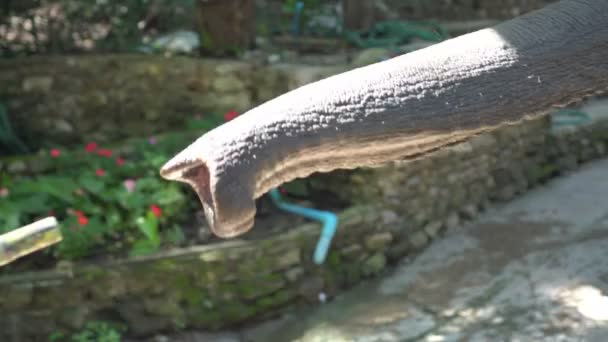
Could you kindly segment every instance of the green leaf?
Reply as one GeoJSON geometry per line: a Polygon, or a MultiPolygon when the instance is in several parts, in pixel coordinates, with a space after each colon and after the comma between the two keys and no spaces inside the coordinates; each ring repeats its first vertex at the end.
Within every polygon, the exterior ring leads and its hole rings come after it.
{"type": "Polygon", "coordinates": [[[177,226],[173,226],[172,228],[168,230],[165,234],[166,238],[172,245],[177,246],[182,244],[186,239],[186,238],[181,228],[177,226]]]}
{"type": "Polygon", "coordinates": [[[107,226],[111,227],[115,227],[118,229],[122,228],[122,224],[123,220],[122,216],[120,212],[114,208],[109,209],[111,210],[106,211],[105,217],[107,226]]]}
{"type": "Polygon", "coordinates": [[[62,332],[58,331],[53,331],[48,337],[49,342],[53,342],[62,341],[66,338],[66,334],[62,332]]]}
{"type": "Polygon", "coordinates": [[[17,228],[21,226],[21,213],[17,210],[9,203],[3,203],[0,206],[0,233],[8,232],[17,228]]]}
{"type": "Polygon", "coordinates": [[[201,131],[201,134],[212,129],[213,129],[221,124],[221,122],[215,118],[209,118],[211,119],[204,118],[206,119],[192,119],[187,121],[186,124],[187,128],[191,130],[197,130],[201,131]]]}
{"type": "Polygon", "coordinates": [[[286,184],[283,186],[289,193],[300,196],[306,196],[310,195],[309,190],[307,186],[307,184],[305,180],[296,180],[286,184]]]}
{"type": "Polygon", "coordinates": [[[168,186],[152,195],[152,201],[164,207],[172,205],[185,199],[183,195],[177,187],[172,186],[168,186]]]}
{"type": "Polygon", "coordinates": [[[90,254],[96,243],[85,231],[75,231],[68,227],[68,225],[62,225],[62,233],[63,239],[58,245],[56,251],[58,256],[65,259],[76,259],[84,257],[90,254]]]}
{"type": "Polygon", "coordinates": [[[88,191],[92,193],[97,194],[104,190],[105,185],[103,181],[101,181],[98,177],[94,177],[86,175],[82,175],[79,180],[79,184],[88,191]]]}
{"type": "Polygon", "coordinates": [[[74,203],[75,199],[73,193],[78,187],[78,185],[73,179],[65,177],[48,176],[44,177],[39,177],[37,181],[38,185],[38,191],[46,193],[56,198],[64,201],[70,203],[74,203]]]}
{"type": "Polygon", "coordinates": [[[135,256],[142,256],[151,254],[157,251],[158,251],[159,246],[153,242],[149,240],[145,240],[143,239],[135,242],[132,247],[130,253],[130,255],[135,256]]]}
{"type": "Polygon", "coordinates": [[[142,217],[139,217],[136,222],[139,229],[144,235],[148,240],[156,244],[156,245],[160,245],[160,235],[158,229],[158,221],[152,212],[148,212],[146,218],[142,217]]]}
{"type": "Polygon", "coordinates": [[[101,207],[99,203],[96,203],[90,200],[90,198],[86,197],[82,197],[77,204],[73,205],[77,208],[74,208],[84,212],[88,215],[105,215],[105,211],[103,207],[101,207]]]}
{"type": "Polygon", "coordinates": [[[24,197],[13,200],[13,204],[16,210],[23,213],[34,214],[40,214],[44,213],[50,209],[50,199],[48,195],[43,193],[39,194],[33,194],[28,197],[24,197]]]}
{"type": "Polygon", "coordinates": [[[141,208],[145,206],[146,199],[145,198],[143,194],[138,192],[133,192],[135,193],[126,194],[118,199],[120,203],[125,209],[130,210],[137,210],[137,209],[141,210],[141,208]]]}

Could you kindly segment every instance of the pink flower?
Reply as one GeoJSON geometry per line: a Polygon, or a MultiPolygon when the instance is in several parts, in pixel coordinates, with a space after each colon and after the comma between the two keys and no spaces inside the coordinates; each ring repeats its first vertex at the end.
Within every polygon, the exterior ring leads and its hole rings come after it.
{"type": "Polygon", "coordinates": [[[136,181],[132,179],[128,179],[124,181],[123,184],[127,191],[127,192],[132,193],[135,189],[136,185],[136,181]]]}
{"type": "Polygon", "coordinates": [[[56,158],[60,156],[61,155],[61,151],[58,149],[51,149],[50,151],[50,155],[54,158],[56,158]]]}
{"type": "Polygon", "coordinates": [[[238,112],[234,111],[230,111],[224,114],[224,119],[226,122],[230,121],[234,119],[239,115],[238,112]]]}
{"type": "Polygon", "coordinates": [[[157,205],[155,204],[151,204],[149,208],[156,217],[159,218],[162,216],[162,212],[161,208],[157,205]]]}
{"type": "Polygon", "coordinates": [[[117,159],[116,157],[116,162],[117,166],[121,166],[124,165],[125,161],[123,158],[119,157],[117,159]]]}
{"type": "Polygon", "coordinates": [[[104,170],[100,168],[96,170],[96,175],[100,177],[104,176],[105,174],[105,170],[104,170]]]}
{"type": "Polygon", "coordinates": [[[98,148],[97,153],[99,156],[108,157],[108,158],[112,156],[112,151],[108,149],[99,149],[98,148]]]}
{"type": "Polygon", "coordinates": [[[93,142],[89,142],[85,147],[85,151],[90,153],[94,152],[97,148],[98,147],[97,143],[93,142]]]}
{"type": "Polygon", "coordinates": [[[154,136],[153,136],[148,139],[148,143],[151,145],[155,145],[157,142],[157,138],[154,136]]]}
{"type": "Polygon", "coordinates": [[[0,198],[3,198],[8,197],[8,196],[10,192],[8,188],[4,187],[3,187],[1,188],[0,189],[0,198]]]}

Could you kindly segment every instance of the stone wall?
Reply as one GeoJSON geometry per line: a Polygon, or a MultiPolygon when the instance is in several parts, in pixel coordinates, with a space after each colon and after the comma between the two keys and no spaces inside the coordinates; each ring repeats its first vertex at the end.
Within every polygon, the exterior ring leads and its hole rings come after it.
{"type": "Polygon", "coordinates": [[[427,21],[432,20],[444,23],[448,22],[464,24],[479,21],[500,21],[512,18],[543,7],[557,0],[437,0],[433,1],[423,0],[342,0],[345,15],[344,21],[346,29],[353,30],[367,30],[377,21],[391,20],[427,21]]]}
{"type": "Polygon", "coordinates": [[[137,55],[102,55],[104,56],[42,57],[0,61],[0,102],[8,107],[9,117],[19,135],[33,148],[86,143],[88,141],[109,142],[136,136],[144,136],[174,129],[182,129],[187,121],[197,114],[223,113],[230,110],[242,112],[306,82],[314,81],[345,70],[347,67],[300,67],[296,73],[288,66],[261,67],[253,63],[237,61],[137,55]],[[305,80],[297,79],[305,73],[309,74],[305,80]]]}
{"type": "Polygon", "coordinates": [[[24,274],[6,275],[0,278],[0,341],[30,341],[53,331],[75,329],[92,319],[116,320],[127,325],[131,335],[146,335],[155,332],[192,327],[214,329],[268,317],[301,302],[316,303],[321,291],[330,297],[364,278],[381,274],[388,265],[423,248],[446,229],[454,229],[465,220],[473,218],[493,201],[507,200],[559,174],[575,169],[579,164],[605,155],[608,142],[608,120],[554,133],[547,118],[502,128],[437,153],[427,158],[378,168],[335,173],[317,177],[335,190],[359,203],[340,214],[340,226],[326,263],[318,267],[310,261],[319,230],[318,224],[306,224],[286,233],[259,240],[245,241],[236,240],[167,253],[151,257],[100,264],[84,263],[62,263],[55,269],[24,274]]]}
{"type": "Polygon", "coordinates": [[[506,201],[553,177],[574,169],[580,164],[594,158],[605,156],[608,136],[608,121],[600,121],[591,126],[556,131],[551,125],[549,117],[511,126],[505,126],[490,134],[484,134],[465,142],[438,152],[426,158],[409,162],[395,163],[390,167],[342,172],[324,185],[356,204],[377,203],[392,217],[399,213],[404,219],[403,225],[410,228],[398,231],[413,242],[424,245],[441,230],[450,226],[457,226],[462,219],[472,218],[494,201],[506,201]]]}
{"type": "Polygon", "coordinates": [[[557,0],[442,0],[438,1],[418,0],[385,0],[381,1],[372,1],[375,5],[376,18],[381,19],[395,17],[410,20],[427,20],[432,19],[444,21],[448,20],[455,21],[477,20],[490,19],[508,19],[542,7],[557,0]]]}

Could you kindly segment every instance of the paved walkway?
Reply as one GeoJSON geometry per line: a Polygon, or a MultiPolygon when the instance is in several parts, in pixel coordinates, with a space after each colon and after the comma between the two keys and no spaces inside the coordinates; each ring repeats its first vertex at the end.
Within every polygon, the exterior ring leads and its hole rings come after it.
{"type": "Polygon", "coordinates": [[[300,312],[238,335],[223,335],[226,341],[437,341],[608,341],[608,159],[586,165],[575,174],[557,179],[509,203],[486,212],[477,220],[463,227],[450,231],[413,260],[405,262],[384,279],[360,286],[319,307],[300,312]]]}

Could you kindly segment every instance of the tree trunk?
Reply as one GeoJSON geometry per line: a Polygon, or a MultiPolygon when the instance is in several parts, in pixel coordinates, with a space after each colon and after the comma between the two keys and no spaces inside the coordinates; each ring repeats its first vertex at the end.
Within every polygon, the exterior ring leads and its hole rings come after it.
{"type": "Polygon", "coordinates": [[[197,16],[201,38],[201,52],[204,54],[209,54],[217,56],[226,55],[234,55],[241,51],[252,47],[255,39],[255,4],[253,0],[199,0],[197,3],[197,16]]]}
{"type": "Polygon", "coordinates": [[[343,0],[344,22],[344,26],[346,30],[357,31],[367,31],[374,22],[375,18],[374,11],[374,2],[371,0],[343,0]]]}

